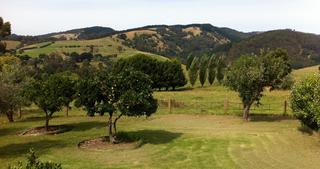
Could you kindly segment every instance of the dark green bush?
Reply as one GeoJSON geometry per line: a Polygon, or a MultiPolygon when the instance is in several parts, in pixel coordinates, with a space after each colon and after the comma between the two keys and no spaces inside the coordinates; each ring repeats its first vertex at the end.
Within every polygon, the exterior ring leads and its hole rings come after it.
{"type": "Polygon", "coordinates": [[[315,75],[308,77],[300,82],[300,83],[295,85],[292,90],[291,97],[291,106],[295,117],[300,120],[302,124],[307,126],[313,129],[318,130],[320,127],[320,74],[316,75],[315,75]]]}

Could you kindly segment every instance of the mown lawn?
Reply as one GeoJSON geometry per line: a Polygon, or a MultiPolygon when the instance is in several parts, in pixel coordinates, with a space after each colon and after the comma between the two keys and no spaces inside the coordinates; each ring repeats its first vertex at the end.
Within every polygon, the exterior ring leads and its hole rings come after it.
{"type": "Polygon", "coordinates": [[[1,124],[0,135],[0,168],[6,168],[8,164],[19,160],[23,160],[29,148],[34,148],[43,160],[50,160],[56,162],[61,162],[64,168],[76,169],[89,168],[95,169],[110,168],[318,168],[319,164],[320,146],[318,134],[308,135],[298,130],[299,126],[298,121],[277,116],[269,117],[256,117],[250,122],[244,122],[237,116],[191,115],[156,115],[149,118],[123,118],[119,124],[119,129],[141,139],[143,143],[140,147],[124,149],[113,149],[98,151],[78,149],[77,145],[80,141],[106,135],[105,124],[107,117],[96,117],[92,118],[81,116],[63,117],[60,112],[50,123],[55,125],[60,124],[69,125],[75,127],[71,131],[57,135],[39,136],[18,136],[17,133],[26,129],[43,125],[43,119],[30,116],[12,124],[1,124]]]}

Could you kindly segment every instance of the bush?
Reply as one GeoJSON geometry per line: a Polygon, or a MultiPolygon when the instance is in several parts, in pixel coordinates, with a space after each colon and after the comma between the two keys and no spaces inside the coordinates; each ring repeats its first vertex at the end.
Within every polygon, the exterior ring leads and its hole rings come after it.
{"type": "Polygon", "coordinates": [[[313,129],[318,130],[320,127],[320,74],[316,75],[315,75],[308,77],[299,83],[294,86],[291,95],[291,106],[295,117],[300,120],[302,124],[307,126],[313,129]]]}
{"type": "Polygon", "coordinates": [[[291,75],[287,75],[284,79],[283,78],[280,84],[275,86],[276,89],[279,89],[288,90],[292,88],[294,84],[294,80],[292,76],[291,75]]]}
{"type": "Polygon", "coordinates": [[[36,156],[34,151],[31,148],[30,151],[28,155],[27,156],[27,163],[25,164],[21,163],[23,162],[18,162],[18,164],[17,165],[9,166],[8,169],[62,169],[61,164],[50,162],[43,162],[39,161],[38,157],[36,156]]]}

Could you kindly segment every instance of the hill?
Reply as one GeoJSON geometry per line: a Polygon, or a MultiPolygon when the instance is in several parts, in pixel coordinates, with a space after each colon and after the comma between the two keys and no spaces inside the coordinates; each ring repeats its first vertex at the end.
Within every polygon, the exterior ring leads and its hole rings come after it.
{"type": "Polygon", "coordinates": [[[229,60],[232,60],[237,57],[243,54],[259,53],[261,48],[269,49],[282,48],[287,50],[292,64],[294,68],[298,68],[315,65],[320,63],[320,36],[313,34],[298,32],[291,30],[285,29],[287,30],[278,30],[266,32],[258,34],[246,39],[244,39],[237,43],[233,44],[231,48],[228,53],[229,60]]]}
{"type": "Polygon", "coordinates": [[[67,40],[47,42],[40,43],[29,45],[19,49],[18,52],[21,55],[28,55],[32,57],[36,57],[40,54],[58,53],[64,55],[68,53],[76,52],[78,53],[89,52],[92,50],[93,54],[100,54],[104,56],[117,57],[125,57],[133,55],[139,53],[144,53],[152,56],[157,58],[166,59],[163,57],[158,55],[140,51],[123,45],[116,39],[111,38],[107,37],[103,38],[91,40],[67,40]]]}
{"type": "Polygon", "coordinates": [[[295,70],[292,73],[293,77],[295,81],[299,81],[303,79],[304,77],[309,76],[315,74],[319,72],[320,74],[319,66],[320,68],[320,65],[316,65],[316,66],[307,67],[295,70]]]}
{"type": "Polygon", "coordinates": [[[52,33],[36,36],[28,36],[12,35],[5,39],[10,40],[20,41],[22,46],[28,46],[34,44],[45,42],[68,40],[80,40],[99,39],[105,37],[111,37],[120,41],[124,45],[131,48],[134,48],[141,51],[148,52],[170,57],[178,57],[184,59],[191,53],[196,54],[201,54],[214,51],[218,49],[222,46],[230,44],[230,42],[236,42],[251,36],[256,33],[244,33],[228,28],[221,28],[213,26],[209,24],[192,24],[188,25],[154,25],[120,31],[116,31],[111,28],[103,27],[91,27],[71,30],[62,32],[52,33]]]}
{"type": "Polygon", "coordinates": [[[61,32],[50,33],[42,35],[34,36],[26,36],[13,34],[5,38],[7,40],[15,41],[19,41],[24,45],[29,45],[37,43],[45,42],[49,41],[66,40],[82,40],[95,39],[108,36],[115,32],[115,30],[111,28],[106,27],[94,26],[95,27],[90,27],[70,30],[61,32]]]}
{"type": "Polygon", "coordinates": [[[191,24],[189,25],[174,25],[170,26],[166,25],[157,25],[127,30],[115,33],[112,37],[119,39],[123,44],[139,50],[158,54],[170,57],[179,57],[185,59],[190,53],[197,54],[201,54],[213,51],[218,48],[222,45],[230,44],[232,42],[236,42],[249,37],[253,34],[244,33],[228,28],[221,28],[213,26],[209,24],[191,24]]]}

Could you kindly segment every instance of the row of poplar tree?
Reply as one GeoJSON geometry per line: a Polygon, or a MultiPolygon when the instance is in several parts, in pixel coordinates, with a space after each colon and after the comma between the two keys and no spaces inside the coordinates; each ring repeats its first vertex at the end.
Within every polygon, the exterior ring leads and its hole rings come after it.
{"type": "Polygon", "coordinates": [[[223,56],[213,55],[209,56],[205,55],[201,57],[197,57],[192,55],[189,55],[187,61],[186,68],[188,72],[189,80],[191,85],[194,86],[198,78],[202,87],[205,83],[207,79],[210,85],[212,85],[216,79],[220,84],[223,81],[224,77],[224,71],[226,67],[225,61],[223,56]]]}

